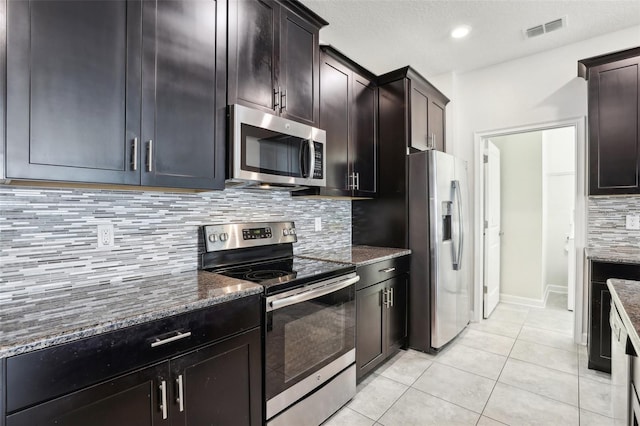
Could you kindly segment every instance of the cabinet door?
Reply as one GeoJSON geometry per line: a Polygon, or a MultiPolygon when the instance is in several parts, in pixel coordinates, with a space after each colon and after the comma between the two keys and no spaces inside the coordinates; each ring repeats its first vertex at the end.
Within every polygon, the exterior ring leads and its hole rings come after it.
{"type": "Polygon", "coordinates": [[[280,110],[282,116],[304,123],[317,126],[319,111],[319,29],[286,8],[282,6],[280,20],[280,35],[279,80],[278,84],[282,89],[280,110]]]}
{"type": "Polygon", "coordinates": [[[353,103],[354,107],[353,118],[353,139],[350,149],[350,158],[353,164],[353,170],[356,175],[357,188],[356,192],[358,196],[374,196],[377,192],[377,122],[376,118],[377,104],[377,94],[375,86],[372,82],[354,73],[353,84],[353,103]]]}
{"type": "MultiPolygon", "coordinates": [[[[61,426],[98,426],[131,425],[141,426],[164,425],[169,423],[168,418],[163,419],[161,385],[163,381],[167,384],[168,376],[168,363],[164,362],[151,367],[139,370],[118,378],[101,383],[8,416],[6,420],[6,426],[56,425],[61,426]]],[[[170,395],[166,393],[166,399],[170,400],[170,395]]],[[[165,387],[167,393],[170,390],[165,387]]]]}
{"type": "Polygon", "coordinates": [[[433,146],[433,149],[443,152],[445,151],[445,106],[436,101],[433,97],[429,99],[428,110],[428,127],[429,135],[432,139],[431,142],[433,146]]]}
{"type": "Polygon", "coordinates": [[[374,368],[385,357],[385,344],[384,335],[386,328],[383,312],[385,308],[383,304],[383,296],[384,284],[380,283],[363,289],[356,292],[356,355],[357,377],[360,378],[374,368]]]}
{"type": "Polygon", "coordinates": [[[205,347],[171,361],[171,369],[174,380],[174,398],[171,405],[173,425],[185,425],[207,424],[220,425],[262,425],[262,398],[261,341],[259,327],[251,331],[205,347]]]}
{"type": "Polygon", "coordinates": [[[425,89],[417,85],[412,80],[410,93],[411,101],[411,128],[410,147],[421,151],[429,149],[430,138],[428,124],[429,98],[425,89]]]}
{"type": "Polygon", "coordinates": [[[589,87],[589,148],[590,168],[589,191],[590,195],[611,194],[627,194],[640,193],[640,109],[638,104],[640,97],[640,58],[636,57],[615,62],[593,68],[590,72],[589,87]]]}
{"type": "Polygon", "coordinates": [[[611,331],[609,323],[610,305],[611,297],[606,283],[593,281],[591,283],[591,314],[589,342],[589,354],[588,367],[590,368],[611,373],[611,331]]]}
{"type": "Polygon", "coordinates": [[[327,187],[343,190],[350,190],[353,183],[350,178],[349,161],[350,122],[351,106],[351,71],[334,59],[327,55],[323,55],[321,65],[321,80],[320,87],[321,91],[320,102],[320,128],[324,129],[327,135],[326,146],[326,171],[327,187]]]}
{"type": "Polygon", "coordinates": [[[143,74],[144,78],[143,105],[143,161],[142,184],[146,185],[208,189],[222,189],[224,185],[224,132],[226,103],[224,85],[226,80],[224,46],[226,15],[223,1],[207,0],[165,0],[144,2],[143,74]]]}
{"type": "Polygon", "coordinates": [[[387,320],[386,346],[385,350],[387,355],[403,346],[405,344],[407,333],[407,311],[408,275],[404,274],[393,278],[384,282],[390,291],[390,305],[387,311],[387,320]]]}
{"type": "Polygon", "coordinates": [[[114,0],[76,1],[38,1],[10,0],[8,4],[7,59],[7,178],[16,178],[130,184],[140,183],[140,170],[134,162],[134,150],[140,145],[135,142],[140,137],[141,3],[114,0]]]}
{"type": "Polygon", "coordinates": [[[279,53],[279,19],[280,7],[274,0],[229,0],[229,43],[228,47],[229,57],[228,71],[229,69],[228,104],[236,103],[274,113],[276,109],[275,100],[280,98],[274,94],[278,79],[277,60],[279,53]]]}

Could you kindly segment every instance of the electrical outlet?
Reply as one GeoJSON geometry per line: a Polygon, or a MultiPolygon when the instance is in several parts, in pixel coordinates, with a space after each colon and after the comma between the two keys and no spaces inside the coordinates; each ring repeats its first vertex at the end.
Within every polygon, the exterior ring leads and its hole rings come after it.
{"type": "Polygon", "coordinates": [[[315,220],[315,231],[318,232],[322,230],[322,222],[320,217],[316,217],[315,220]]]}
{"type": "Polygon", "coordinates": [[[114,247],[114,229],[113,224],[101,224],[97,226],[97,238],[98,248],[109,247],[114,247]]]}
{"type": "Polygon", "coordinates": [[[629,230],[640,230],[640,216],[636,215],[627,215],[626,218],[626,229],[629,230]]]}

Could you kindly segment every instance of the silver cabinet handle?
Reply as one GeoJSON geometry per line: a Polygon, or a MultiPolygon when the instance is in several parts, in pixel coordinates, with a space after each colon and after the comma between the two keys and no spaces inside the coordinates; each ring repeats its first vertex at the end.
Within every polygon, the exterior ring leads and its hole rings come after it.
{"type": "Polygon", "coordinates": [[[388,273],[395,271],[397,269],[394,267],[388,267],[390,268],[386,268],[379,271],[379,272],[388,273]]]}
{"type": "Polygon", "coordinates": [[[133,139],[132,148],[131,163],[131,167],[133,171],[137,171],[138,155],[137,156],[138,148],[138,138],[136,137],[133,139]]]}
{"type": "Polygon", "coordinates": [[[392,288],[389,289],[390,299],[390,307],[393,307],[394,305],[394,289],[392,288]]]}
{"type": "Polygon", "coordinates": [[[278,89],[274,88],[274,106],[273,108],[275,112],[278,108],[280,104],[280,87],[276,88],[278,89]]]}
{"type": "Polygon", "coordinates": [[[388,307],[388,294],[387,289],[383,289],[382,292],[382,303],[384,307],[388,307]]]}
{"type": "Polygon", "coordinates": [[[348,177],[348,182],[347,189],[355,189],[355,173],[350,173],[348,177]]]}
{"type": "Polygon", "coordinates": [[[182,412],[184,411],[183,392],[183,376],[180,374],[176,380],[178,389],[177,403],[179,404],[179,411],[182,412]]]}
{"type": "Polygon", "coordinates": [[[186,338],[191,336],[191,331],[183,333],[179,332],[175,335],[171,337],[164,339],[156,339],[153,343],[152,341],[151,346],[152,348],[167,344],[172,342],[186,338]]]}
{"type": "Polygon", "coordinates": [[[286,110],[287,106],[287,89],[285,89],[282,93],[281,91],[280,104],[281,112],[286,110]]]}
{"type": "Polygon", "coordinates": [[[358,172],[356,173],[355,174],[355,183],[354,185],[356,190],[359,190],[359,172],[358,172]]]}
{"type": "Polygon", "coordinates": [[[162,412],[162,417],[163,419],[167,419],[167,392],[166,381],[162,380],[159,387],[160,395],[161,393],[160,409],[162,412]]]}
{"type": "Polygon", "coordinates": [[[306,301],[329,294],[352,285],[360,280],[360,276],[357,276],[329,285],[280,299],[274,300],[269,302],[267,308],[267,312],[279,309],[287,306],[306,301]]]}
{"type": "Polygon", "coordinates": [[[154,141],[150,140],[147,143],[147,169],[148,173],[153,171],[153,142],[154,141]]]}

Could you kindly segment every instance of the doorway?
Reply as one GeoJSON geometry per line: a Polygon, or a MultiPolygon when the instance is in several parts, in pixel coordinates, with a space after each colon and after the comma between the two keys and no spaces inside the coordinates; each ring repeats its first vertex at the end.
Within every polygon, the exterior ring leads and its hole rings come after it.
{"type": "Polygon", "coordinates": [[[476,321],[488,317],[493,306],[487,305],[489,291],[492,287],[490,270],[498,263],[500,270],[500,301],[541,308],[550,303],[575,313],[574,340],[579,343],[584,342],[583,332],[586,328],[583,310],[585,293],[583,289],[583,253],[586,236],[584,122],[583,118],[561,122],[530,126],[476,134],[476,186],[476,248],[474,315],[476,321]],[[493,167],[487,163],[489,140],[499,150],[501,183],[499,205],[501,210],[499,232],[501,248],[495,249],[495,241],[489,245],[490,200],[495,198],[487,184],[493,167]],[[491,257],[502,252],[498,261],[491,257]]]}

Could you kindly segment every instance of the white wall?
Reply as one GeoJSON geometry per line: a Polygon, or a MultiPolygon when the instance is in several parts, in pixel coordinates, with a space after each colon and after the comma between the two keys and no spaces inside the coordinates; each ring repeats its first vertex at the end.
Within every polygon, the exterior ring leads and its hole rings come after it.
{"type": "Polygon", "coordinates": [[[542,132],[530,132],[493,138],[490,140],[500,149],[501,161],[501,243],[500,292],[502,301],[507,297],[512,301],[517,300],[523,303],[538,305],[543,302],[542,249],[542,132]]]}
{"type": "Polygon", "coordinates": [[[568,292],[568,250],[567,239],[573,225],[575,180],[575,131],[573,127],[548,130],[542,132],[542,159],[543,217],[542,221],[543,229],[543,283],[545,287],[551,286],[552,290],[564,292],[568,292]]]}

